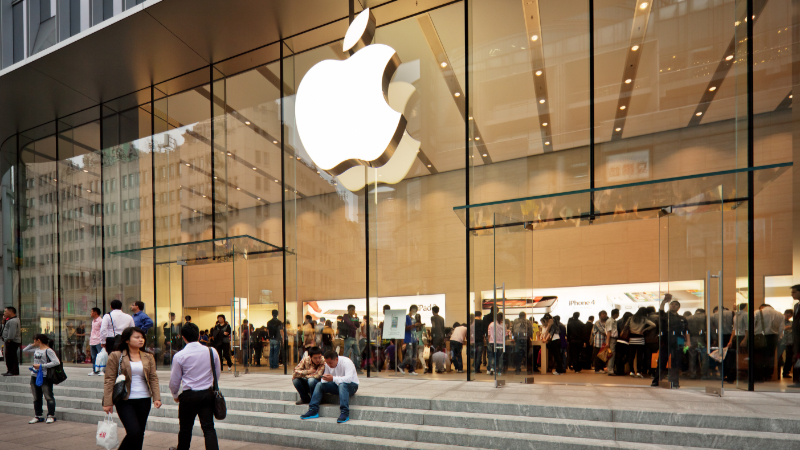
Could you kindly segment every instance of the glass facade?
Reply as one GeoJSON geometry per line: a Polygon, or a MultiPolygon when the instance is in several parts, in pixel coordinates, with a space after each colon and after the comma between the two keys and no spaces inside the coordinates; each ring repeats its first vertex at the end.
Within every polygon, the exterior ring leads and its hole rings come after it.
{"type": "MultiPolygon", "coordinates": [[[[598,383],[593,371],[605,366],[623,376],[602,381],[613,384],[679,383],[682,387],[718,389],[724,378],[736,388],[781,390],[790,384],[778,363],[790,357],[784,337],[770,337],[766,348],[755,335],[768,333],[757,317],[763,303],[781,313],[792,308],[792,150],[793,23],[791,2],[708,2],[469,0],[425,2],[425,7],[397,2],[369,4],[377,24],[372,42],[393,48],[400,63],[385,87],[386,102],[406,119],[406,131],[415,152],[397,151],[387,166],[357,167],[340,174],[320,168],[298,122],[298,93],[312,68],[323,60],[345,61],[352,57],[342,46],[350,18],[338,20],[233,57],[18,134],[2,143],[5,298],[21,312],[24,342],[37,332],[50,332],[67,363],[86,363],[90,308],[108,311],[111,300],[142,303],[155,324],[147,336],[162,366],[180,346],[174,330],[188,319],[210,332],[221,314],[232,326],[231,363],[286,374],[311,345],[352,357],[370,378],[414,372],[437,379],[519,382],[536,375],[536,382],[598,383]],[[604,339],[591,332],[603,310],[620,323],[610,338],[624,332],[626,320],[643,308],[658,308],[667,292],[682,304],[672,313],[644,312],[661,330],[620,346],[613,359],[593,364],[604,339]],[[264,243],[271,248],[251,254],[224,250],[235,238],[264,243]],[[408,338],[386,337],[390,321],[410,311],[408,338]],[[708,355],[723,346],[731,354],[722,365],[708,355]],[[265,331],[274,316],[282,325],[278,336],[265,331]],[[667,336],[686,324],[678,339],[667,336]],[[565,327],[551,327],[555,315],[565,327]]],[[[21,35],[23,56],[53,44],[42,31],[63,12],[83,15],[84,2],[35,1],[40,28],[21,35]]],[[[86,22],[70,17],[65,23],[66,37],[140,2],[93,1],[86,22]]],[[[359,129],[356,117],[352,127],[328,139],[344,142],[359,129]]],[[[17,61],[17,33],[13,33],[13,61],[17,61]]]]}

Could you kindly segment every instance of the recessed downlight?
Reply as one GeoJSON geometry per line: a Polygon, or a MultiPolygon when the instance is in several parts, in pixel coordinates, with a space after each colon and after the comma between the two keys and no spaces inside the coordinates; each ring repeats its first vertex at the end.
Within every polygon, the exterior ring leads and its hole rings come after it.
{"type": "Polygon", "coordinates": [[[439,65],[443,68],[446,68],[448,64],[447,62],[443,62],[439,65]]]}
{"type": "Polygon", "coordinates": [[[713,86],[709,88],[710,93],[711,92],[714,92],[717,88],[716,86],[713,86]]]}
{"type": "Polygon", "coordinates": [[[619,127],[615,128],[616,133],[617,132],[619,132],[622,130],[620,129],[622,128],[619,127]]]}
{"type": "Polygon", "coordinates": [[[633,51],[637,51],[639,49],[639,45],[635,45],[631,47],[632,52],[633,51]]]}
{"type": "Polygon", "coordinates": [[[704,113],[701,112],[698,112],[694,115],[699,116],[700,116],[704,113]]]}
{"type": "Polygon", "coordinates": [[[727,56],[726,56],[725,60],[728,61],[732,60],[734,56],[733,55],[729,55],[727,56]]]}
{"type": "Polygon", "coordinates": [[[621,105],[619,109],[621,110],[625,110],[626,108],[627,107],[623,105],[622,107],[621,105]]]}
{"type": "Polygon", "coordinates": [[[626,84],[630,84],[632,81],[632,79],[626,79],[625,82],[626,84]]]}
{"type": "Polygon", "coordinates": [[[537,41],[539,37],[537,36],[539,35],[533,35],[531,38],[532,41],[537,41]]]}

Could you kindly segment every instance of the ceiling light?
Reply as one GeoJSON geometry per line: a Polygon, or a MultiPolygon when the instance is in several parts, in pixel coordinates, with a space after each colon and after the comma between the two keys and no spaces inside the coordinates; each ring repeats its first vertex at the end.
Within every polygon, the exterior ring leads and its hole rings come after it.
{"type": "Polygon", "coordinates": [[[469,120],[472,121],[473,119],[473,117],[469,117],[469,120]]]}
{"type": "Polygon", "coordinates": [[[83,171],[87,173],[88,173],[88,170],[84,169],[83,171]]]}
{"type": "Polygon", "coordinates": [[[251,168],[254,170],[257,170],[257,168],[255,167],[251,168]]]}
{"type": "Polygon", "coordinates": [[[733,55],[729,55],[727,56],[726,56],[725,60],[728,61],[732,60],[733,59],[733,55]]]}
{"type": "Polygon", "coordinates": [[[298,157],[295,159],[300,160],[301,160],[301,157],[298,157]]]}
{"type": "Polygon", "coordinates": [[[53,181],[58,181],[58,180],[54,178],[53,181]]]}
{"type": "Polygon", "coordinates": [[[704,113],[701,112],[698,112],[694,115],[699,116],[700,116],[704,113]]]}
{"type": "Polygon", "coordinates": [[[207,196],[206,195],[202,195],[203,198],[207,198],[207,196]]]}
{"type": "Polygon", "coordinates": [[[446,68],[448,64],[446,63],[448,62],[443,62],[439,65],[443,68],[446,68]]]}
{"type": "Polygon", "coordinates": [[[626,84],[630,84],[632,81],[632,79],[626,79],[625,82],[626,84]]]}
{"type": "Polygon", "coordinates": [[[532,41],[537,41],[538,39],[538,35],[533,35],[531,38],[532,41]]]}
{"type": "Polygon", "coordinates": [[[542,126],[547,126],[548,124],[549,123],[546,122],[542,123],[542,126]]]}
{"type": "Polygon", "coordinates": [[[187,165],[185,166],[190,167],[190,164],[188,163],[185,164],[187,165]]]}
{"type": "Polygon", "coordinates": [[[478,141],[482,138],[479,137],[475,137],[475,140],[478,141]]]}
{"type": "Polygon", "coordinates": [[[713,92],[718,88],[714,86],[710,87],[709,90],[711,92],[713,92]]]}
{"type": "Polygon", "coordinates": [[[214,179],[218,179],[218,177],[216,176],[214,176],[214,179]]]}
{"type": "Polygon", "coordinates": [[[245,121],[245,123],[246,125],[250,125],[252,123],[249,121],[245,121]]]}
{"type": "Polygon", "coordinates": [[[622,130],[620,129],[622,128],[619,127],[615,128],[616,133],[617,132],[619,132],[622,130]]]}
{"type": "Polygon", "coordinates": [[[273,140],[273,144],[278,144],[278,141],[277,140],[273,140]]]}
{"type": "Polygon", "coordinates": [[[541,70],[537,70],[535,73],[536,76],[540,76],[543,72],[541,70]]]}
{"type": "Polygon", "coordinates": [[[626,106],[622,105],[624,106],[620,106],[620,110],[625,110],[626,108],[626,106]]]}
{"type": "Polygon", "coordinates": [[[647,2],[643,2],[642,4],[641,2],[640,9],[642,9],[643,10],[647,8],[648,4],[647,2]]]}
{"type": "Polygon", "coordinates": [[[550,145],[550,141],[546,141],[545,144],[546,145],[550,145]]]}
{"type": "Polygon", "coordinates": [[[90,193],[93,191],[87,189],[87,192],[90,193]]]}
{"type": "Polygon", "coordinates": [[[197,213],[197,210],[193,210],[193,212],[197,213]]]}
{"type": "Polygon", "coordinates": [[[238,187],[235,189],[240,190],[242,189],[238,187]]]}
{"type": "Polygon", "coordinates": [[[257,200],[261,200],[260,196],[259,198],[258,196],[257,200]]]}
{"type": "Polygon", "coordinates": [[[429,163],[427,166],[428,168],[432,167],[429,163]]]}
{"type": "Polygon", "coordinates": [[[483,157],[488,157],[488,154],[483,154],[483,157]]]}
{"type": "Polygon", "coordinates": [[[276,179],[277,180],[273,180],[277,183],[280,181],[276,179]]]}
{"type": "Polygon", "coordinates": [[[541,104],[544,104],[545,103],[545,99],[543,99],[539,100],[540,105],[541,104]]]}
{"type": "Polygon", "coordinates": [[[453,95],[456,97],[460,97],[461,94],[458,92],[457,92],[453,95]]]}
{"type": "Polygon", "coordinates": [[[638,45],[634,45],[631,49],[632,51],[636,51],[640,48],[639,47],[638,45]]]}
{"type": "Polygon", "coordinates": [[[790,94],[789,97],[790,99],[793,98],[793,94],[790,94]]]}
{"type": "Polygon", "coordinates": [[[317,174],[320,174],[320,171],[316,171],[317,174]]]}
{"type": "Polygon", "coordinates": [[[232,156],[232,153],[231,152],[227,152],[228,157],[229,156],[232,156]]]}

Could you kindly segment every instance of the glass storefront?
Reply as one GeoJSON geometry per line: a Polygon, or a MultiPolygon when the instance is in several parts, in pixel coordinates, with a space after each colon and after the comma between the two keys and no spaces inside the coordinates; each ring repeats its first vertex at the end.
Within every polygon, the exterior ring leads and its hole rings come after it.
{"type": "MultiPolygon", "coordinates": [[[[397,67],[383,86],[386,103],[405,118],[405,132],[388,164],[325,170],[301,120],[303,82],[319,62],[343,63],[364,49],[349,51],[342,45],[350,20],[346,17],[270,44],[254,42],[250,51],[12,136],[0,146],[3,192],[4,297],[19,310],[26,343],[34,333],[49,333],[68,364],[86,364],[91,307],[107,312],[111,300],[121,300],[125,311],[140,300],[154,323],[147,340],[163,367],[180,347],[177,331],[188,319],[210,334],[220,314],[232,326],[231,361],[237,372],[289,373],[310,345],[332,350],[356,360],[366,377],[418,376],[445,380],[642,385],[652,383],[710,390],[726,388],[783,390],[792,382],[777,365],[790,357],[784,337],[770,335],[766,348],[755,334],[767,334],[756,318],[763,303],[781,313],[792,308],[792,104],[792,6],[784,0],[748,3],[743,0],[666,2],[611,0],[581,3],[528,0],[421,1],[417,2],[367,2],[377,26],[371,42],[395,50],[397,67]],[[407,338],[387,338],[388,318],[412,324],[407,338]],[[680,303],[673,312],[657,313],[667,293],[680,303]],[[610,337],[616,350],[612,358],[595,354],[610,337]],[[271,336],[265,327],[274,316],[282,325],[278,336],[271,336]],[[604,367],[622,376],[600,379],[594,370],[604,367]],[[635,333],[624,325],[635,317],[635,333]]],[[[351,117],[348,126],[328,136],[332,147],[351,140],[365,117],[351,117]]]]}

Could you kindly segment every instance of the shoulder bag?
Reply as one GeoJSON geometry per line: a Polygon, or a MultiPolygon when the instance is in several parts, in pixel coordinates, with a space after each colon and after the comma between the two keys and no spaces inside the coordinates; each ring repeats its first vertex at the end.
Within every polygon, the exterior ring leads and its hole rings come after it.
{"type": "MultiPolygon", "coordinates": [[[[63,364],[60,360],[57,366],[47,369],[45,376],[50,381],[54,384],[59,384],[67,379],[67,376],[63,368],[63,364]]],[[[45,351],[46,360],[49,362],[49,356],[47,355],[47,351],[45,351]]]]}
{"type": "Polygon", "coordinates": [[[211,365],[211,369],[213,380],[214,404],[214,417],[218,420],[223,420],[226,418],[227,412],[226,402],[223,396],[219,390],[216,372],[216,365],[213,356],[213,352],[211,348],[209,348],[209,352],[211,365]]]}
{"type": "Polygon", "coordinates": [[[118,370],[117,377],[115,383],[113,387],[112,396],[112,403],[115,405],[124,400],[128,394],[126,384],[126,379],[125,375],[121,373],[121,363],[125,355],[121,352],[119,361],[118,362],[118,370]]]}
{"type": "Polygon", "coordinates": [[[115,326],[113,322],[113,318],[110,312],[108,314],[111,322],[112,328],[112,332],[114,335],[113,340],[114,338],[114,348],[110,349],[111,352],[115,351],[118,346],[120,345],[121,341],[121,335],[117,335],[115,330],[115,326]]]}

